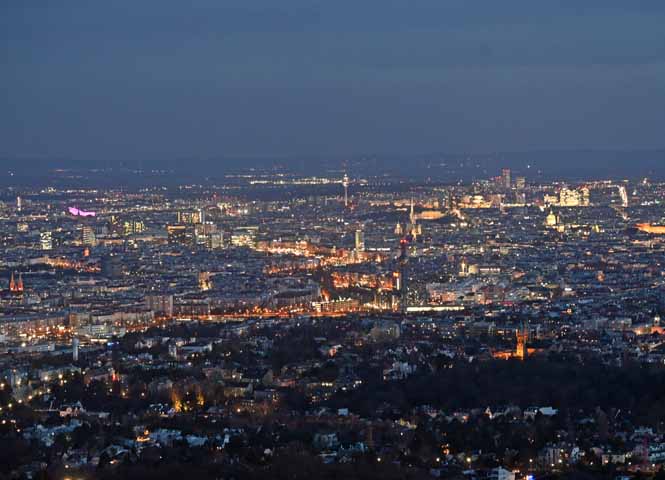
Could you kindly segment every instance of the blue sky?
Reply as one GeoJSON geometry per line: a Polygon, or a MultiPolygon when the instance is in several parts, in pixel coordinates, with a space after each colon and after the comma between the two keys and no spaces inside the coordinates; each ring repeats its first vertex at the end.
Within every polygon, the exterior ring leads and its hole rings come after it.
{"type": "Polygon", "coordinates": [[[409,1],[225,0],[42,1],[4,0],[0,10],[0,156],[69,157],[83,159],[153,159],[193,156],[345,155],[363,153],[477,152],[579,148],[632,149],[665,148],[665,3],[661,1],[501,1],[413,0],[409,1]]]}

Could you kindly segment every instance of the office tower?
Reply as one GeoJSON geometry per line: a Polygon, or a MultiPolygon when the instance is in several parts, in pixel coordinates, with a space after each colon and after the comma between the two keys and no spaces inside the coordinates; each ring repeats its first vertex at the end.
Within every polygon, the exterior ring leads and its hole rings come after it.
{"type": "Polygon", "coordinates": [[[220,249],[224,247],[224,236],[222,232],[214,232],[209,235],[207,239],[207,245],[209,249],[220,249]]]}
{"type": "Polygon", "coordinates": [[[20,196],[17,196],[16,200],[17,212],[21,212],[22,210],[22,200],[20,196]]]}
{"type": "Polygon", "coordinates": [[[344,189],[344,203],[345,207],[348,207],[348,196],[349,178],[347,174],[345,174],[343,178],[343,182],[342,182],[344,189]]]}
{"type": "Polygon", "coordinates": [[[41,250],[47,251],[52,250],[53,246],[52,238],[52,234],[50,231],[40,232],[40,244],[41,250]]]}
{"type": "Polygon", "coordinates": [[[207,236],[205,232],[205,229],[203,224],[196,224],[194,227],[194,238],[195,244],[199,245],[203,245],[207,244],[207,236]]]}
{"type": "Polygon", "coordinates": [[[129,221],[125,221],[123,225],[123,232],[125,236],[141,233],[145,231],[145,225],[143,221],[137,220],[131,220],[129,221]]]}
{"type": "Polygon", "coordinates": [[[256,239],[258,232],[258,227],[252,226],[247,227],[238,227],[233,233],[231,237],[231,244],[235,246],[244,246],[252,248],[256,246],[256,239]]]}
{"type": "Polygon", "coordinates": [[[96,246],[96,238],[95,233],[92,227],[88,225],[84,225],[82,228],[82,243],[87,246],[96,246]]]}
{"type": "Polygon", "coordinates": [[[515,181],[515,185],[517,189],[524,189],[526,186],[526,181],[525,177],[516,177],[515,181]]]}
{"type": "Polygon", "coordinates": [[[619,186],[619,193],[621,200],[623,209],[628,207],[628,201],[629,203],[626,187],[622,185],[623,186],[619,186]]]}
{"type": "Polygon", "coordinates": [[[364,233],[362,229],[357,229],[355,233],[355,247],[356,251],[361,252],[365,250],[365,244],[364,233]]]}
{"type": "Polygon", "coordinates": [[[198,209],[199,223],[204,224],[205,222],[205,211],[202,207],[198,209]]]}
{"type": "Polygon", "coordinates": [[[199,209],[200,210],[191,211],[177,212],[177,223],[182,224],[195,224],[204,223],[201,221],[204,216],[203,210],[199,209]]]}
{"type": "Polygon", "coordinates": [[[79,357],[79,340],[76,336],[72,340],[72,358],[73,362],[77,362],[79,357]]]}
{"type": "Polygon", "coordinates": [[[510,189],[511,187],[511,170],[508,168],[503,168],[501,174],[501,181],[503,188],[510,189]]]}
{"type": "Polygon", "coordinates": [[[169,225],[165,228],[167,229],[168,241],[169,244],[191,244],[193,241],[193,232],[184,225],[169,225]]]}

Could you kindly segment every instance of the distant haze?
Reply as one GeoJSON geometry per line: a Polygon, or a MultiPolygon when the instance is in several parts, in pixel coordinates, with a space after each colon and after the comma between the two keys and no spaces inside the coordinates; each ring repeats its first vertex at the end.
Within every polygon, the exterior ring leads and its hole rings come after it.
{"type": "Polygon", "coordinates": [[[431,152],[488,154],[490,169],[514,162],[519,169],[533,158],[549,167],[620,175],[656,173],[665,160],[665,1],[611,0],[532,1],[404,0],[196,0],[86,1],[4,0],[0,6],[0,157],[7,166],[43,159],[52,164],[72,162],[90,167],[144,165],[183,168],[182,159],[194,159],[191,167],[218,172],[270,159],[313,170],[345,160],[374,158],[378,168],[404,164],[389,159],[439,154],[431,152]],[[575,152],[544,157],[542,152],[561,151],[575,152]],[[491,152],[528,152],[520,155],[495,155],[491,152]]]}

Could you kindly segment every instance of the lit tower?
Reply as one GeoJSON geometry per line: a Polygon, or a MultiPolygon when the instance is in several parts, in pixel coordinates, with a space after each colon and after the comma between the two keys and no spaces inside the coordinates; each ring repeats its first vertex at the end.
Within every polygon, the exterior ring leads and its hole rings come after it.
{"type": "Polygon", "coordinates": [[[414,207],[415,207],[413,198],[411,198],[410,207],[409,222],[407,226],[407,234],[411,236],[414,242],[422,232],[420,225],[417,224],[417,219],[414,207]]]}
{"type": "Polygon", "coordinates": [[[512,188],[511,187],[511,170],[508,168],[503,168],[501,172],[501,181],[503,188],[508,189],[512,188]]]}
{"type": "Polygon", "coordinates": [[[408,287],[407,283],[408,251],[409,241],[407,237],[400,239],[400,254],[398,258],[399,264],[399,274],[398,279],[399,281],[398,288],[400,292],[400,307],[403,312],[406,312],[408,304],[408,287]]]}
{"type": "Polygon", "coordinates": [[[619,186],[619,193],[621,200],[623,209],[628,207],[628,197],[626,188],[624,185],[620,185],[622,186],[619,186]]]}
{"type": "Polygon", "coordinates": [[[355,250],[358,252],[364,252],[365,250],[365,244],[364,231],[360,228],[356,230],[355,235],[355,250]]]}
{"type": "Polygon", "coordinates": [[[344,203],[345,207],[348,207],[348,196],[349,178],[347,174],[345,172],[343,179],[342,184],[344,188],[344,203]]]}
{"type": "Polygon", "coordinates": [[[516,333],[517,341],[516,351],[515,356],[521,360],[527,359],[528,354],[527,345],[529,334],[527,325],[524,322],[516,333]]]}
{"type": "Polygon", "coordinates": [[[78,338],[74,337],[72,340],[72,358],[73,362],[77,362],[79,358],[79,348],[80,342],[78,338]]]}
{"type": "Polygon", "coordinates": [[[24,284],[22,278],[22,273],[19,273],[19,276],[18,281],[15,281],[15,277],[13,272],[12,272],[10,280],[10,285],[9,285],[11,294],[12,293],[19,294],[23,292],[24,290],[24,284]]]}

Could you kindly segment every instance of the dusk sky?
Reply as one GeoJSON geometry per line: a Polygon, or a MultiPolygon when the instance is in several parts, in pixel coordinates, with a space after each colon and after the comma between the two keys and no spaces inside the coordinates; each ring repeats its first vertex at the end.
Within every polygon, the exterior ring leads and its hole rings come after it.
{"type": "Polygon", "coordinates": [[[63,1],[4,0],[0,9],[0,157],[66,157],[80,159],[153,159],[189,156],[345,155],[368,152],[385,153],[526,151],[534,149],[651,149],[665,147],[665,1],[576,0],[572,1],[338,0],[197,0],[190,2],[163,0],[63,1]]]}

